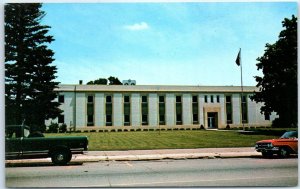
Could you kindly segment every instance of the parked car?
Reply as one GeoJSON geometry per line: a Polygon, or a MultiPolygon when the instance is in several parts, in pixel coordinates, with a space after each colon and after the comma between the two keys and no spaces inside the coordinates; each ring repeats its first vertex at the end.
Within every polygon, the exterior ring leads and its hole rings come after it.
{"type": "Polygon", "coordinates": [[[42,158],[46,158],[51,157],[52,163],[59,165],[64,165],[68,163],[71,159],[73,154],[82,154],[88,150],[88,140],[86,136],[68,137],[46,137],[41,133],[36,133],[30,134],[29,126],[21,125],[10,125],[5,127],[5,155],[6,159],[25,159],[42,158]]]}
{"type": "Polygon", "coordinates": [[[298,132],[296,131],[288,131],[283,134],[279,139],[276,139],[264,140],[256,142],[255,148],[257,152],[261,152],[264,157],[272,157],[274,153],[283,158],[287,157],[291,154],[298,154],[298,132]]]}

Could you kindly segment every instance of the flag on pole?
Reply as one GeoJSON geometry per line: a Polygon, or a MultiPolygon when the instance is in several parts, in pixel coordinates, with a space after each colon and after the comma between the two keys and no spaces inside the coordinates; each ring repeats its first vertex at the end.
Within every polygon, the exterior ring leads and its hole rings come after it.
{"type": "Polygon", "coordinates": [[[240,49],[235,62],[236,62],[237,65],[240,66],[241,60],[241,49],[240,49]]]}

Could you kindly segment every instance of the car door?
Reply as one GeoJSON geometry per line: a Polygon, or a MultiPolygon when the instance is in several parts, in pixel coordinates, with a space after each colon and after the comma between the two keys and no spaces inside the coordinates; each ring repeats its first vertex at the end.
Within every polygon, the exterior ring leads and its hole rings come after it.
{"type": "Polygon", "coordinates": [[[14,127],[10,127],[12,128],[6,128],[5,139],[5,155],[6,159],[16,159],[20,158],[22,150],[22,136],[20,128],[14,127]]]}

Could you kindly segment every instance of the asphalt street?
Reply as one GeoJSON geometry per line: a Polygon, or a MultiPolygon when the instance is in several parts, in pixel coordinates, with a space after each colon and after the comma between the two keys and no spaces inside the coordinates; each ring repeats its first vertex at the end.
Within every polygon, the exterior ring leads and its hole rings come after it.
{"type": "Polygon", "coordinates": [[[166,160],[138,161],[102,161],[91,163],[74,163],[67,166],[53,166],[51,163],[33,166],[24,165],[13,166],[6,167],[6,187],[174,187],[197,186],[297,186],[298,182],[298,158],[280,159],[276,158],[272,159],[257,158],[227,158],[174,160],[170,159],[166,160]]]}

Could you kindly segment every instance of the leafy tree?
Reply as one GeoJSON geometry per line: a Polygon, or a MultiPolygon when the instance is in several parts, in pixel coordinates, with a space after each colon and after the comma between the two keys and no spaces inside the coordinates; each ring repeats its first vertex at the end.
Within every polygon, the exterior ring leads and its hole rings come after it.
{"type": "Polygon", "coordinates": [[[258,70],[262,70],[264,77],[255,76],[259,88],[259,92],[256,91],[252,99],[258,102],[263,102],[264,104],[261,109],[261,112],[265,114],[270,114],[273,110],[279,115],[279,119],[272,123],[282,127],[286,127],[297,126],[298,123],[297,118],[297,106],[298,102],[297,93],[297,18],[293,15],[291,19],[285,18],[282,24],[285,29],[280,32],[279,39],[273,44],[266,44],[266,49],[264,55],[261,57],[257,58],[257,66],[258,70]]]}
{"type": "Polygon", "coordinates": [[[117,77],[112,77],[111,75],[108,79],[109,81],[109,85],[122,85],[122,84],[117,77]]]}
{"type": "Polygon", "coordinates": [[[89,85],[107,85],[108,82],[107,79],[103,78],[99,78],[99,79],[92,81],[90,81],[86,84],[89,85]]]}
{"type": "Polygon", "coordinates": [[[40,22],[45,15],[45,11],[41,11],[42,4],[38,3],[14,3],[5,5],[5,91],[5,98],[6,124],[21,124],[24,118],[28,125],[35,127],[35,130],[44,130],[44,119],[55,118],[62,112],[58,109],[59,103],[53,101],[56,96],[54,89],[58,86],[58,82],[52,81],[56,78],[57,68],[51,65],[52,64],[54,52],[46,46],[54,41],[53,36],[47,35],[50,27],[45,25],[41,25],[40,22]]]}

